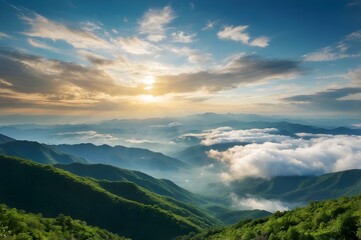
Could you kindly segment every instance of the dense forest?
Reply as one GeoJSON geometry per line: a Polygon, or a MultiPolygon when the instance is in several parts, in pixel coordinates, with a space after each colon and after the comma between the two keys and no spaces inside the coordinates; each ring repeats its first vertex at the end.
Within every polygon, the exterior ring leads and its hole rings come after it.
{"type": "Polygon", "coordinates": [[[18,210],[14,208],[8,208],[6,205],[0,204],[0,239],[11,240],[21,240],[44,239],[60,240],[69,239],[85,240],[89,239],[96,240],[125,240],[126,238],[120,236],[109,232],[103,229],[96,227],[88,226],[86,222],[78,220],[75,220],[68,216],[65,216],[61,214],[55,218],[45,218],[40,214],[34,214],[26,213],[22,210],[18,210]]]}
{"type": "Polygon", "coordinates": [[[286,212],[277,212],[271,216],[266,218],[255,220],[245,220],[241,221],[237,224],[230,227],[216,228],[211,229],[198,234],[192,233],[187,236],[178,238],[178,240],[249,240],[253,239],[262,240],[328,240],[332,239],[337,240],[348,240],[361,239],[361,195],[354,197],[343,197],[339,199],[320,202],[312,202],[306,207],[300,208],[286,212]]]}

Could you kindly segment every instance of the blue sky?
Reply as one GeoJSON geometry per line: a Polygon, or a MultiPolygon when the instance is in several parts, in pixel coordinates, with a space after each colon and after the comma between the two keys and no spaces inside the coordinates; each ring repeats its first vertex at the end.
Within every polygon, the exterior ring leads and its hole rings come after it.
{"type": "Polygon", "coordinates": [[[2,115],[76,116],[105,118],[169,116],[205,112],[224,112],[311,116],[361,116],[361,0],[333,1],[249,1],[74,1],[0,1],[0,106],[2,115]]]}

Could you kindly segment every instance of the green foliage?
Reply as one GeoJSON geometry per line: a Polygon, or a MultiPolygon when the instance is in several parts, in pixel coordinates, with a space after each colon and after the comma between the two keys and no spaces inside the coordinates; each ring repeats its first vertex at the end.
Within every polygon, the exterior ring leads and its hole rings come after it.
{"type": "Polygon", "coordinates": [[[251,195],[269,199],[277,199],[288,202],[306,202],[318,200],[324,200],[337,198],[343,196],[352,196],[361,194],[361,169],[354,169],[340,172],[326,174],[319,176],[282,176],[274,177],[270,179],[249,177],[231,183],[228,189],[223,186],[219,186],[220,192],[224,191],[222,195],[227,196],[231,192],[235,193],[239,196],[251,195]]]}
{"type": "Polygon", "coordinates": [[[40,215],[30,214],[14,208],[11,209],[4,205],[0,205],[0,239],[17,240],[49,239],[57,240],[70,239],[85,240],[89,239],[96,240],[100,240],[104,239],[111,240],[125,240],[125,238],[96,227],[88,226],[84,221],[74,220],[68,216],[60,215],[55,218],[44,218],[40,215]]]}
{"type": "Polygon", "coordinates": [[[233,226],[220,229],[213,229],[197,234],[192,234],[178,238],[181,240],[214,240],[218,239],[237,240],[265,239],[274,240],[328,240],[332,239],[337,240],[352,240],[361,239],[361,195],[354,197],[345,197],[335,200],[330,200],[322,202],[314,202],[305,207],[296,209],[292,211],[282,213],[278,212],[267,218],[256,220],[249,220],[243,221],[233,226]]]}
{"type": "Polygon", "coordinates": [[[101,181],[89,178],[77,176],[63,170],[47,165],[43,165],[17,158],[0,156],[0,202],[7,204],[7,205],[35,213],[41,213],[47,217],[55,217],[62,213],[108,230],[133,239],[169,239],[214,225],[216,222],[205,214],[193,207],[170,198],[163,197],[148,191],[132,183],[126,182],[117,182],[101,181]]]}

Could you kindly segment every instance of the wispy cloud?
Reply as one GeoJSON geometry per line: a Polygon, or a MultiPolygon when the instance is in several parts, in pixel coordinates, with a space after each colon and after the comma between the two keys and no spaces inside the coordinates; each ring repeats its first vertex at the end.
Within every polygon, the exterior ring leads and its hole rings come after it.
{"type": "Polygon", "coordinates": [[[147,35],[147,39],[154,42],[158,42],[163,40],[167,38],[166,33],[166,27],[175,17],[174,13],[171,7],[167,6],[162,9],[149,9],[145,14],[141,20],[139,22],[139,30],[141,34],[145,34],[147,35]]]}
{"type": "Polygon", "coordinates": [[[171,34],[172,38],[174,42],[186,43],[190,43],[194,41],[195,41],[196,34],[194,33],[187,35],[185,32],[181,31],[177,31],[179,32],[175,32],[171,34]]]}
{"type": "Polygon", "coordinates": [[[232,26],[227,26],[217,33],[217,36],[221,39],[226,39],[235,41],[240,42],[246,45],[261,47],[266,47],[269,45],[268,43],[270,39],[269,38],[264,36],[256,38],[252,40],[251,39],[250,35],[245,31],[250,27],[247,25],[241,25],[236,27],[232,26]]]}
{"type": "Polygon", "coordinates": [[[74,29],[67,26],[61,23],[50,20],[38,14],[35,13],[31,16],[21,15],[21,19],[25,22],[31,27],[28,31],[24,32],[25,35],[32,37],[36,37],[54,40],[54,41],[59,40],[64,41],[76,48],[88,48],[92,49],[96,48],[100,49],[109,48],[109,43],[105,40],[99,37],[93,33],[82,29],[74,29]]]}
{"type": "Polygon", "coordinates": [[[334,44],[304,55],[303,56],[304,61],[313,62],[325,62],[348,58],[352,58],[361,57],[361,52],[358,46],[355,42],[361,42],[361,30],[350,33],[346,36],[340,41],[334,44]]]}
{"type": "Polygon", "coordinates": [[[29,44],[34,47],[48,50],[53,51],[60,51],[57,48],[50,46],[49,45],[45,43],[35,39],[29,38],[28,41],[29,44]]]}
{"type": "Polygon", "coordinates": [[[158,50],[159,50],[159,48],[147,41],[142,40],[137,37],[129,37],[125,38],[121,37],[117,39],[117,41],[124,50],[130,53],[135,54],[149,54],[153,53],[158,50]]]}
{"type": "Polygon", "coordinates": [[[10,36],[4,33],[0,32],[0,39],[5,38],[10,38],[10,36]]]}
{"type": "Polygon", "coordinates": [[[202,28],[203,31],[208,30],[210,30],[214,28],[215,26],[219,21],[217,20],[213,21],[208,21],[205,26],[206,27],[202,28]]]}

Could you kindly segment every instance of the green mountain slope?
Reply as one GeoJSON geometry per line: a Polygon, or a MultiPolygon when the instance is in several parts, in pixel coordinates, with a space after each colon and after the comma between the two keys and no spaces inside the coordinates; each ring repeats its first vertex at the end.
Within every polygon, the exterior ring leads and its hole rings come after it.
{"type": "Polygon", "coordinates": [[[23,212],[23,210],[11,209],[4,205],[0,205],[0,239],[12,240],[23,239],[21,240],[30,239],[50,239],[54,240],[75,239],[82,240],[93,239],[121,240],[125,240],[125,238],[96,227],[88,226],[84,221],[74,220],[71,217],[60,215],[55,218],[45,218],[38,214],[37,215],[23,212]]]}
{"type": "Polygon", "coordinates": [[[27,141],[13,141],[8,143],[0,144],[0,153],[11,156],[15,156],[24,158],[29,159],[35,162],[46,164],[64,163],[83,162],[87,162],[80,157],[77,157],[62,153],[44,144],[41,144],[37,142],[27,141]]]}
{"type": "Polygon", "coordinates": [[[73,173],[80,176],[90,177],[95,178],[100,180],[119,181],[127,181],[132,182],[152,192],[162,195],[174,198],[181,201],[193,203],[204,203],[204,200],[198,196],[180,187],[171,181],[166,179],[157,179],[150,176],[142,172],[123,169],[108,165],[100,164],[89,164],[74,163],[70,164],[58,164],[54,166],[73,173]]]}
{"type": "Polygon", "coordinates": [[[277,199],[294,202],[307,202],[313,200],[323,200],[345,196],[350,196],[358,194],[361,194],[361,170],[357,169],[327,174],[319,176],[282,176],[269,179],[259,178],[247,178],[233,182],[225,194],[229,194],[229,192],[233,192],[240,196],[252,195],[266,198],[277,199]]]}
{"type": "Polygon", "coordinates": [[[263,239],[276,240],[280,239],[285,240],[328,240],[332,239],[339,240],[352,240],[361,239],[361,196],[351,198],[345,197],[335,200],[330,200],[323,202],[313,202],[306,207],[287,212],[278,212],[267,218],[256,220],[245,220],[231,227],[212,229],[195,235],[191,234],[187,236],[178,238],[180,240],[240,240],[263,239]]]}
{"type": "Polygon", "coordinates": [[[128,182],[120,182],[98,181],[94,179],[80,177],[48,165],[43,165],[12,157],[0,156],[0,201],[10,206],[36,213],[41,213],[48,217],[54,217],[61,213],[87,222],[92,225],[98,226],[127,237],[135,239],[170,239],[188,232],[197,231],[215,224],[213,220],[205,214],[193,207],[169,198],[162,197],[128,182]]]}
{"type": "Polygon", "coordinates": [[[8,142],[17,141],[14,139],[9,137],[2,134],[0,134],[0,144],[6,143],[8,142]]]}
{"type": "MultiPolygon", "coordinates": [[[[174,199],[180,200],[175,203],[180,206],[180,201],[195,204],[204,208],[206,212],[225,224],[231,224],[235,223],[241,219],[258,218],[266,216],[270,214],[269,212],[257,210],[247,211],[241,211],[230,209],[226,205],[220,206],[218,199],[208,198],[194,194],[180,187],[169,180],[165,179],[157,179],[141,172],[123,169],[107,165],[99,164],[88,164],[75,163],[63,165],[59,164],[54,166],[73,173],[77,175],[112,181],[128,181],[136,184],[152,192],[165,196],[171,197],[175,199],[168,198],[168,201],[174,201],[174,199]]],[[[188,205],[183,208],[189,207],[188,205]]]]}
{"type": "Polygon", "coordinates": [[[146,170],[169,171],[180,170],[188,167],[187,165],[178,159],[172,158],[161,153],[153,152],[147,149],[135,148],[130,148],[119,146],[112,147],[108,145],[97,146],[92,144],[83,144],[67,145],[54,145],[53,147],[64,153],[82,157],[86,159],[90,163],[101,163],[115,166],[123,168],[138,170],[142,171],[146,170]]]}

